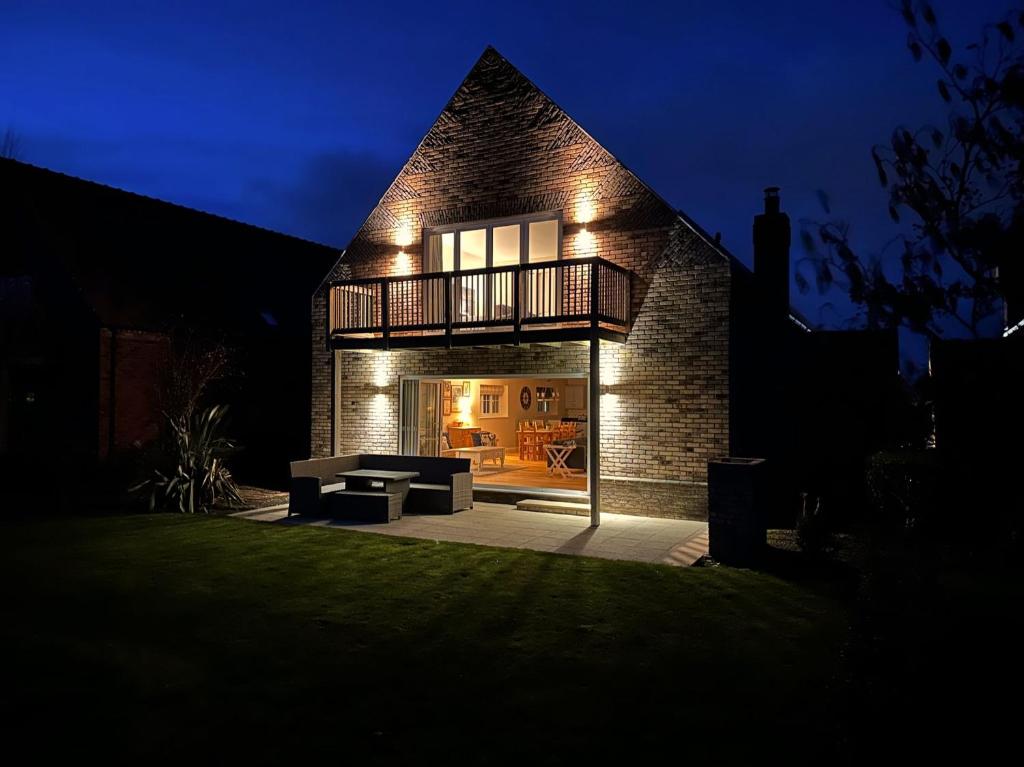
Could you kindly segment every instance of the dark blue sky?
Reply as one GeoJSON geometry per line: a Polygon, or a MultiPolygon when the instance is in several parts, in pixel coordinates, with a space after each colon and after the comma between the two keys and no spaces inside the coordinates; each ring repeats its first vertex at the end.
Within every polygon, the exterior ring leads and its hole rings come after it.
{"type": "MultiPolygon", "coordinates": [[[[760,208],[762,186],[779,185],[791,218],[822,217],[815,190],[827,189],[836,209],[854,222],[855,240],[865,247],[879,246],[892,233],[868,151],[898,124],[943,121],[934,68],[912,62],[894,2],[708,1],[661,3],[351,3],[306,1],[104,0],[85,2],[3,0],[0,15],[0,131],[9,126],[21,135],[21,160],[343,248],[486,45],[490,42],[643,179],[711,232],[722,231],[724,244],[749,264],[751,216],[760,208]]],[[[934,1],[942,26],[955,41],[968,41],[1010,6],[1008,0],[934,1]]],[[[810,318],[832,324],[839,318],[818,296],[794,297],[810,318]]]]}

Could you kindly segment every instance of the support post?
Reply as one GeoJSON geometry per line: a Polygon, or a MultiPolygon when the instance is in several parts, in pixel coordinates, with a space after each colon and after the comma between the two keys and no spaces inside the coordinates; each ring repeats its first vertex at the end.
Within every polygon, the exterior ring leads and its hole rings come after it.
{"type": "Polygon", "coordinates": [[[598,527],[600,523],[600,341],[596,331],[591,334],[590,349],[588,436],[587,448],[591,527],[598,527]]]}

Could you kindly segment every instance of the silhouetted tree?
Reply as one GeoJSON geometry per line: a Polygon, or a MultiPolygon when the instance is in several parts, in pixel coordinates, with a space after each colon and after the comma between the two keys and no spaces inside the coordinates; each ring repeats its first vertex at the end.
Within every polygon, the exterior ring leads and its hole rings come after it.
{"type": "Polygon", "coordinates": [[[21,143],[19,135],[9,126],[5,131],[2,140],[0,140],[0,157],[10,159],[20,159],[21,155],[21,143]]]}
{"type": "Polygon", "coordinates": [[[232,371],[232,352],[221,341],[202,337],[191,331],[186,330],[173,333],[159,393],[161,409],[170,421],[182,420],[188,421],[200,407],[202,399],[212,384],[227,377],[232,371]]]}
{"type": "MultiPolygon", "coordinates": [[[[1024,9],[984,28],[981,40],[957,52],[942,32],[931,5],[903,0],[900,11],[909,29],[908,48],[915,61],[929,60],[938,66],[937,93],[950,108],[946,129],[927,125],[915,131],[902,127],[894,130],[888,146],[876,146],[871,152],[881,185],[889,192],[889,213],[896,224],[908,217],[911,228],[891,242],[898,252],[867,255],[853,251],[845,221],[805,222],[801,235],[807,256],[800,262],[811,265],[819,292],[836,285],[844,288],[872,327],[903,326],[922,333],[940,335],[954,325],[964,334],[978,338],[1001,304],[997,267],[1018,258],[1024,237],[1024,180],[1020,171],[1024,152],[1024,9]]],[[[796,278],[801,291],[809,290],[808,280],[798,272],[796,278]]],[[[828,216],[827,197],[821,196],[828,216]]]]}

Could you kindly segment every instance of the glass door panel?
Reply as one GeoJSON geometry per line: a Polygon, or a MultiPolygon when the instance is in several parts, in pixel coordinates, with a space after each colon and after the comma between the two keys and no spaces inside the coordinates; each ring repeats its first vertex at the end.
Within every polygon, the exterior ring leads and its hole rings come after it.
{"type": "Polygon", "coordinates": [[[400,416],[400,454],[405,455],[436,456],[440,454],[441,412],[441,383],[436,381],[403,380],[402,385],[402,400],[400,416]]]}
{"type": "MultiPolygon", "coordinates": [[[[524,286],[526,293],[523,303],[525,316],[532,317],[558,316],[561,290],[558,281],[559,270],[552,268],[529,270],[524,286]]],[[[533,222],[529,223],[528,253],[528,262],[532,264],[558,260],[558,239],[559,223],[556,219],[548,221],[533,222]]]]}
{"type": "MultiPolygon", "coordinates": [[[[492,231],[492,267],[514,266],[521,262],[521,249],[520,244],[521,224],[494,227],[492,231]]],[[[512,321],[513,315],[514,285],[515,273],[510,271],[492,275],[489,286],[492,319],[512,321]]]]}
{"type": "Polygon", "coordinates": [[[417,455],[419,447],[419,431],[418,433],[420,399],[419,394],[419,382],[415,380],[402,380],[401,387],[400,438],[400,455],[417,455]]]}
{"type": "MultiPolygon", "coordinates": [[[[478,322],[487,318],[486,286],[487,274],[461,276],[458,281],[454,322],[478,322]]],[[[458,268],[461,272],[487,268],[487,229],[478,229],[459,232],[459,259],[458,268]]]]}
{"type": "Polygon", "coordinates": [[[441,382],[429,381],[421,381],[419,387],[418,428],[418,455],[425,456],[438,456],[440,449],[441,406],[441,382]]]}

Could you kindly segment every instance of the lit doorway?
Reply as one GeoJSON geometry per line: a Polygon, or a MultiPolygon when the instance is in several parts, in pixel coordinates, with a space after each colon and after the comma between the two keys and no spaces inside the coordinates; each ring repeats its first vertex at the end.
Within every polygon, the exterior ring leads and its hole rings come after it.
{"type": "Polygon", "coordinates": [[[409,455],[436,455],[471,459],[475,486],[522,490],[542,489],[586,495],[587,489],[587,437],[588,394],[586,377],[562,374],[553,376],[531,375],[424,378],[403,378],[401,383],[400,452],[409,455]]]}

